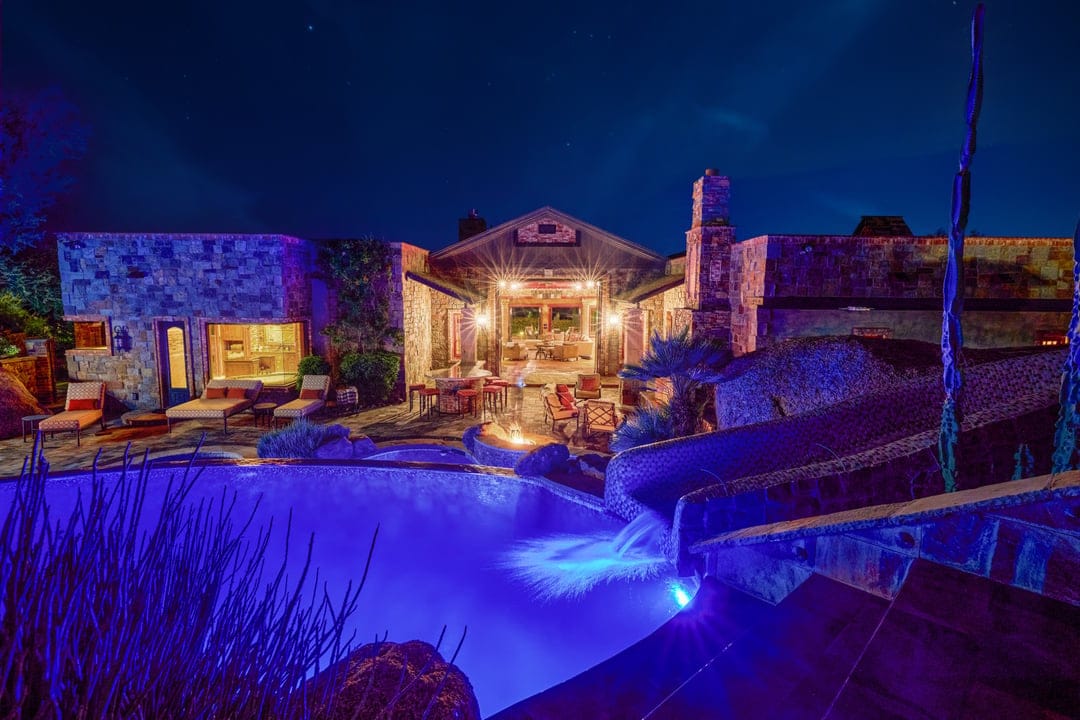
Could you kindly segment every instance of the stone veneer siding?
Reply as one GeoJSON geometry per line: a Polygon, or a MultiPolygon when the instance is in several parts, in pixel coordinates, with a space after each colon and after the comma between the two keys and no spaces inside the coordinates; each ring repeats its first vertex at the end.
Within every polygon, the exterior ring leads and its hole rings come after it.
{"type": "MultiPolygon", "coordinates": [[[[790,337],[851,334],[855,328],[884,328],[890,337],[937,342],[940,338],[941,297],[948,241],[943,237],[768,236],[737,242],[732,249],[731,321],[733,350],[740,355],[790,337]],[[869,311],[854,312],[841,309],[846,306],[869,307],[869,311]]],[[[965,343],[971,346],[1032,345],[1037,331],[1062,333],[1067,328],[1072,292],[1072,244],[1069,238],[1025,238],[971,237],[965,242],[965,343]]]]}
{"type": "Polygon", "coordinates": [[[109,394],[127,408],[155,408],[164,405],[159,381],[155,321],[183,321],[190,361],[187,375],[193,396],[200,393],[208,377],[208,352],[205,344],[207,323],[307,322],[311,313],[310,249],[305,240],[281,235],[229,235],[72,233],[59,235],[59,262],[65,318],[69,320],[105,320],[107,332],[122,324],[130,337],[131,349],[84,350],[76,349],[66,352],[70,380],[104,380],[109,394]]]}

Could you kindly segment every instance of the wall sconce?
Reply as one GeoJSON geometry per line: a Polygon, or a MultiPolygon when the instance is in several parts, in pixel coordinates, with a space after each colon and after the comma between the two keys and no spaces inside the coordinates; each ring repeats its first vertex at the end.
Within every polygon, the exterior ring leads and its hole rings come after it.
{"type": "Polygon", "coordinates": [[[125,325],[119,324],[114,326],[112,331],[113,347],[115,351],[122,352],[131,350],[131,337],[125,325]]]}
{"type": "Polygon", "coordinates": [[[489,319],[486,313],[481,312],[476,314],[475,318],[475,322],[478,327],[482,328],[486,328],[488,325],[489,319]]]}
{"type": "Polygon", "coordinates": [[[618,327],[621,323],[621,316],[617,313],[609,313],[607,317],[607,322],[610,328],[614,328],[618,327]]]}

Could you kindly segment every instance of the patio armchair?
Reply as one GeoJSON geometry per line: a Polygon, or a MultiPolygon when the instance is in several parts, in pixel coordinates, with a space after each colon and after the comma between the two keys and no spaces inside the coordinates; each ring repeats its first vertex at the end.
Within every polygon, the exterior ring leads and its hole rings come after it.
{"type": "Polygon", "coordinates": [[[592,400],[587,400],[584,405],[584,421],[582,431],[583,438],[588,439],[596,435],[604,435],[610,438],[615,432],[617,425],[617,421],[614,403],[592,400]]]}
{"type": "Polygon", "coordinates": [[[81,431],[96,422],[100,422],[102,429],[105,428],[103,416],[105,397],[105,382],[88,382],[70,383],[68,387],[64,411],[44,419],[39,423],[38,428],[42,433],[49,433],[51,438],[57,432],[74,431],[78,447],[81,444],[81,431]]]}
{"type": "Polygon", "coordinates": [[[560,422],[564,423],[572,419],[577,426],[579,415],[579,409],[572,404],[572,400],[569,406],[561,399],[558,393],[554,392],[548,392],[543,394],[543,398],[545,413],[545,419],[550,419],[552,433],[556,428],[556,424],[560,422]]]}
{"type": "Polygon", "coordinates": [[[227,423],[228,417],[250,408],[255,404],[263,386],[261,380],[233,379],[213,379],[208,382],[199,398],[167,408],[165,412],[170,433],[173,423],[180,420],[195,419],[207,419],[222,420],[224,432],[228,432],[227,423]]]}
{"type": "Polygon", "coordinates": [[[601,375],[594,373],[584,373],[578,375],[575,385],[574,396],[579,400],[600,399],[602,395],[601,384],[601,375]]]}
{"type": "Polygon", "coordinates": [[[576,360],[578,356],[576,343],[567,343],[556,343],[551,350],[551,359],[565,361],[576,360]]]}
{"type": "Polygon", "coordinates": [[[273,416],[274,427],[278,426],[279,422],[290,421],[310,416],[324,407],[330,385],[330,375],[304,375],[302,382],[299,397],[281,405],[274,409],[273,416]]]}

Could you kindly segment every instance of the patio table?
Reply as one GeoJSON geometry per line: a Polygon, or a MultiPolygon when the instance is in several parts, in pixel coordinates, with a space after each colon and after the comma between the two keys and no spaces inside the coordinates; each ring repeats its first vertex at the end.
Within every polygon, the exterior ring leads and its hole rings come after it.
{"type": "Polygon", "coordinates": [[[468,409],[467,404],[461,403],[457,395],[458,390],[467,387],[473,387],[478,390],[482,389],[484,378],[489,377],[492,373],[478,365],[463,369],[459,364],[450,368],[433,371],[426,376],[433,380],[439,392],[436,408],[441,414],[461,415],[468,409]]]}

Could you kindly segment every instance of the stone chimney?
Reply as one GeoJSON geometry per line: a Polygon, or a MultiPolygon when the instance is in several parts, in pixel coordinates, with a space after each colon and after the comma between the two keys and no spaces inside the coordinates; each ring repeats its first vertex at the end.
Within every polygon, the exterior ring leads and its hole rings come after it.
{"type": "Polygon", "coordinates": [[[693,184],[691,228],[687,231],[686,276],[687,307],[691,314],[686,320],[694,334],[702,333],[726,342],[730,341],[731,320],[730,285],[731,263],[731,246],[735,241],[735,229],[730,225],[728,208],[730,196],[730,179],[712,168],[693,184]]]}
{"type": "Polygon", "coordinates": [[[486,231],[487,227],[485,219],[479,216],[477,209],[471,209],[467,218],[459,218],[458,225],[458,242],[486,231]]]}

